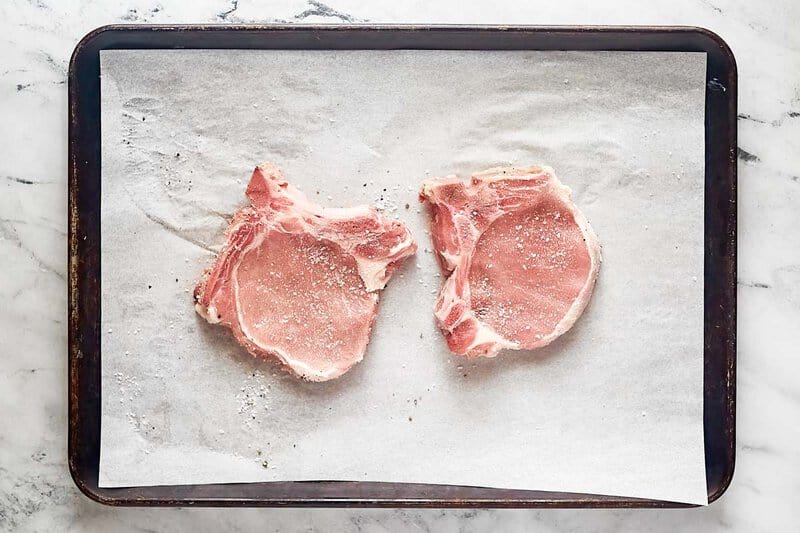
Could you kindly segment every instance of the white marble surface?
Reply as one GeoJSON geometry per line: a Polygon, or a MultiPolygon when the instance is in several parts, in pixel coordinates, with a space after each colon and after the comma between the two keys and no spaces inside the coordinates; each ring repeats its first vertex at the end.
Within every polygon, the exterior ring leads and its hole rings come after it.
{"type": "Polygon", "coordinates": [[[218,531],[222,530],[493,531],[791,531],[800,523],[800,388],[800,232],[800,35],[795,30],[800,18],[800,3],[789,0],[760,4],[748,1],[690,0],[648,2],[622,1],[611,7],[570,0],[555,2],[389,2],[380,4],[363,0],[331,0],[327,6],[315,1],[117,0],[104,2],[41,0],[6,0],[0,4],[0,156],[0,348],[0,530],[41,531],[218,531]],[[736,55],[739,68],[739,281],[739,353],[737,466],[733,485],[723,499],[703,509],[651,511],[582,511],[560,510],[520,511],[315,510],[111,509],[91,502],[74,488],[66,468],[66,98],[66,67],[74,44],[90,29],[108,23],[247,22],[251,21],[598,24],[681,24],[706,26],[726,39],[736,55]]]}

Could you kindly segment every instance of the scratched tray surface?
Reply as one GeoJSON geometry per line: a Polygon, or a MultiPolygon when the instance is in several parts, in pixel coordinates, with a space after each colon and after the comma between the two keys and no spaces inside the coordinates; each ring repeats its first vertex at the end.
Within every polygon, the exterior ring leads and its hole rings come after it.
{"type": "MultiPolygon", "coordinates": [[[[704,61],[694,79],[700,113],[690,111],[676,79],[658,73],[665,66],[691,77],[692,67],[676,68],[677,55],[540,52],[325,52],[256,51],[233,53],[219,50],[184,52],[103,52],[102,106],[102,328],[102,448],[86,455],[92,478],[76,474],[81,484],[122,504],[137,490],[155,504],[173,494],[214,503],[215,486],[108,488],[114,486],[276,481],[264,485],[260,502],[324,503],[335,494],[340,503],[396,503],[401,494],[417,505],[448,502],[452,496],[497,500],[496,505],[531,505],[551,500],[567,506],[595,502],[646,505],[643,500],[557,493],[602,493],[704,504],[706,468],[709,464],[708,415],[703,465],[703,223],[703,135],[704,61]],[[604,239],[607,273],[580,328],[530,362],[530,356],[463,364],[447,355],[429,317],[418,306],[430,307],[439,282],[432,255],[422,252],[387,291],[366,361],[338,382],[306,385],[244,355],[222,330],[200,323],[184,300],[193,280],[211,257],[228,215],[238,206],[253,156],[281,163],[290,179],[322,204],[379,202],[389,213],[409,223],[425,249],[425,213],[412,206],[418,181],[428,174],[467,173],[496,163],[525,163],[520,156],[554,164],[604,239]],[[647,247],[665,282],[656,287],[683,300],[682,313],[649,305],[641,315],[638,333],[614,336],[597,308],[617,317],[613,301],[621,299],[640,309],[643,289],[624,291],[633,278],[650,287],[634,250],[647,247]],[[652,183],[661,197],[653,202],[682,213],[683,226],[678,226],[650,210],[636,232],[629,231],[643,204],[654,197],[652,183]],[[683,338],[657,341],[664,354],[648,348],[647,312],[660,317],[662,329],[681,326],[683,338]],[[663,88],[657,95],[642,89],[636,76],[605,83],[594,71],[645,72],[663,88]],[[637,131],[635,124],[655,109],[664,134],[686,122],[680,142],[658,138],[658,131],[637,131]],[[547,112],[559,100],[582,101],[584,115],[547,112]],[[263,70],[280,74],[256,99],[250,90],[263,70]],[[462,89],[455,98],[424,73],[444,74],[462,89]],[[193,87],[205,96],[212,111],[192,111],[193,87]],[[360,483],[293,485],[285,480],[341,479],[360,483]],[[462,488],[458,484],[547,490],[552,493],[462,488]],[[607,125],[604,134],[587,137],[581,119],[607,125]],[[671,358],[680,368],[663,365],[650,383],[644,368],[671,358]],[[608,472],[629,468],[638,475],[608,483],[608,472]],[[698,491],[688,497],[684,481],[699,472],[698,491]],[[133,250],[141,260],[133,271],[120,253],[133,250]],[[493,453],[481,453],[487,434],[497,435],[493,453]],[[670,235],[687,249],[671,254],[670,235]],[[606,436],[600,451],[581,448],[606,436]],[[625,92],[624,107],[605,95],[625,92]],[[360,105],[341,96],[360,90],[360,105]],[[597,167],[606,166],[607,181],[597,178],[597,167]],[[673,163],[664,145],[682,155],[673,163]],[[485,79],[466,76],[464,72],[487,72],[485,79]],[[383,444],[388,441],[408,443],[401,449],[383,444]],[[547,462],[561,463],[549,475],[547,462]],[[645,245],[648,236],[664,246],[645,245]],[[232,89],[212,80],[229,79],[232,89]],[[559,127],[559,118],[578,127],[559,127]],[[593,381],[596,392],[579,385],[593,381]],[[579,443],[563,451],[563,441],[579,443]],[[579,434],[588,427],[595,439],[579,434]]],[[[252,484],[227,486],[224,497],[252,501],[252,484]]],[[[320,31],[334,49],[342,33],[320,31]]],[[[721,193],[706,180],[706,203],[721,193]]],[[[302,31],[260,33],[297,39],[302,31]]],[[[351,36],[371,40],[376,34],[362,29],[351,36]]],[[[705,411],[709,411],[707,348],[705,411]]],[[[705,276],[707,328],[709,283],[705,276]]],[[[394,39],[410,34],[385,30],[394,39]]]]}

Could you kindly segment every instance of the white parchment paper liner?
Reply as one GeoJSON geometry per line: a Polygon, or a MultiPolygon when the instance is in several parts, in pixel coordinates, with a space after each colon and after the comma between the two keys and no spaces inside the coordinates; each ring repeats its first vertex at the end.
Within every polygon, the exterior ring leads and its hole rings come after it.
{"type": "Polygon", "coordinates": [[[707,504],[703,447],[703,142],[705,54],[675,53],[390,51],[116,51],[102,51],[102,433],[100,486],[329,479],[435,483],[609,494],[707,504]],[[337,381],[319,384],[302,383],[267,362],[252,360],[222,328],[207,325],[193,311],[190,290],[221,244],[227,217],[245,201],[244,189],[254,165],[266,159],[278,163],[296,186],[324,205],[377,204],[410,225],[420,244],[420,254],[396,275],[382,296],[380,314],[365,361],[337,381]],[[593,300],[573,330],[544,350],[473,361],[450,356],[433,324],[432,305],[441,280],[428,240],[426,215],[415,200],[419,183],[425,177],[454,173],[465,175],[495,165],[537,163],[551,164],[601,238],[604,261],[593,300]]]}

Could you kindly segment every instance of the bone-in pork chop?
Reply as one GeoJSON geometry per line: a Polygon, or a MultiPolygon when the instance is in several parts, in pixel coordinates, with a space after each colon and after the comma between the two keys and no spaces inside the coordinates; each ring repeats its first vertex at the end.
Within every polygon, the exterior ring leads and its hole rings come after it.
{"type": "Polygon", "coordinates": [[[452,352],[461,355],[494,357],[501,349],[532,349],[545,346],[572,327],[585,308],[592,294],[601,260],[598,239],[585,218],[571,200],[571,191],[559,181],[548,166],[494,168],[473,175],[468,183],[454,176],[424,181],[420,195],[421,201],[429,203],[432,217],[432,240],[441,266],[449,275],[436,301],[435,316],[452,352]]]}
{"type": "Polygon", "coordinates": [[[414,254],[417,245],[403,223],[389,219],[370,207],[324,208],[309,201],[305,195],[287,182],[278,168],[268,162],[256,168],[246,191],[251,204],[236,213],[226,232],[227,240],[214,265],[204,273],[194,292],[196,311],[209,322],[229,327],[240,344],[256,357],[275,357],[298,376],[313,381],[326,381],[340,376],[363,358],[378,309],[378,294],[401,261],[414,254]]]}

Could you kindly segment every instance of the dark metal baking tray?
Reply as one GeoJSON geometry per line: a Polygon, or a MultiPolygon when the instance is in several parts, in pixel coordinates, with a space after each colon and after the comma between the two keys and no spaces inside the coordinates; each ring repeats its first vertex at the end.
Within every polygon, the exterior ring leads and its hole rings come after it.
{"type": "Polygon", "coordinates": [[[94,500],[110,505],[212,506],[547,507],[683,507],[687,505],[662,501],[584,494],[437,485],[366,482],[284,482],[109,488],[98,488],[101,413],[100,286],[100,191],[101,187],[100,104],[100,50],[111,49],[377,49],[492,50],[578,50],[706,52],[707,76],[705,107],[704,418],[706,472],[709,501],[715,501],[727,488],[733,476],[735,444],[736,272],[736,149],[737,75],[734,57],[724,40],[706,29],[687,27],[548,27],[526,26],[404,26],[190,25],[186,26],[108,26],[92,31],[77,44],[69,66],[69,421],[68,456],[70,473],[80,490],[94,500]]]}

